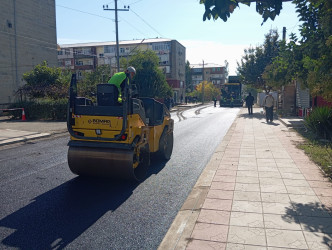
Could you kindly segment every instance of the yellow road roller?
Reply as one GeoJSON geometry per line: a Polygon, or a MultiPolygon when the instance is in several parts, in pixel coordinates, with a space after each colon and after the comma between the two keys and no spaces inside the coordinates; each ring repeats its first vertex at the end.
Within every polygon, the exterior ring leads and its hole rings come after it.
{"type": "Polygon", "coordinates": [[[142,97],[137,97],[134,86],[136,85],[130,84],[124,88],[123,100],[121,104],[117,103],[118,91],[117,87],[111,84],[98,84],[96,94],[96,102],[92,102],[89,98],[77,96],[77,85],[76,74],[73,74],[70,85],[67,121],[67,126],[70,137],[68,153],[68,164],[71,171],[80,176],[95,176],[142,181],[146,176],[147,171],[150,164],[150,158],[153,154],[157,160],[164,161],[168,161],[171,156],[173,148],[173,133],[174,123],[166,106],[152,98],[142,97]]]}

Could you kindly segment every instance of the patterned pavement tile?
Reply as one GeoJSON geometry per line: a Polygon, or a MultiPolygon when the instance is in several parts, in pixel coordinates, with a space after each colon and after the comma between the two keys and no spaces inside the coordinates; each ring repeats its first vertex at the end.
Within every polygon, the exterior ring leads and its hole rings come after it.
{"type": "Polygon", "coordinates": [[[226,242],[227,239],[228,229],[229,226],[223,225],[214,224],[200,223],[196,223],[196,224],[192,233],[191,238],[201,240],[211,241],[226,242]]]}
{"type": "Polygon", "coordinates": [[[332,249],[332,234],[326,234],[314,232],[304,232],[304,236],[308,245],[309,249],[322,250],[328,250],[332,249]]]}
{"type": "Polygon", "coordinates": [[[332,182],[330,182],[326,177],[326,180],[322,181],[311,181],[309,180],[308,182],[312,188],[332,188],[332,182]]]}
{"type": "Polygon", "coordinates": [[[235,182],[236,178],[236,176],[229,176],[219,175],[215,175],[213,179],[213,181],[228,182],[235,182]]]}
{"type": "Polygon", "coordinates": [[[332,218],[315,217],[303,216],[298,216],[299,220],[304,231],[316,232],[332,234],[332,218]]]}
{"type": "Polygon", "coordinates": [[[320,202],[319,198],[315,195],[311,196],[307,195],[295,194],[289,194],[289,198],[290,198],[292,202],[297,203],[307,204],[308,203],[313,203],[320,202]]]}
{"type": "Polygon", "coordinates": [[[238,183],[257,184],[259,183],[259,181],[258,177],[245,177],[237,176],[236,178],[236,182],[238,183]]]}
{"type": "Polygon", "coordinates": [[[242,201],[234,200],[233,203],[232,207],[232,211],[245,212],[251,213],[249,212],[256,213],[262,213],[262,204],[261,202],[249,201],[242,201]]]}
{"type": "Polygon", "coordinates": [[[287,186],[308,187],[310,186],[308,182],[309,181],[303,180],[297,180],[287,179],[283,179],[283,181],[287,189],[287,186]]]}
{"type": "Polygon", "coordinates": [[[227,200],[213,199],[207,198],[204,203],[202,207],[204,209],[222,210],[225,211],[231,211],[232,205],[232,200],[227,200]]]}
{"type": "Polygon", "coordinates": [[[274,172],[268,171],[260,171],[259,173],[259,177],[262,178],[281,178],[281,174],[278,172],[272,171],[274,172]]]}
{"type": "Polygon", "coordinates": [[[194,240],[193,240],[189,242],[186,248],[186,250],[203,250],[201,249],[208,250],[222,250],[226,249],[226,243],[216,242],[212,241],[194,240]]]}
{"type": "Polygon", "coordinates": [[[282,179],[283,178],[289,179],[300,180],[305,180],[305,178],[303,174],[291,173],[287,173],[281,172],[282,179]]]}
{"type": "Polygon", "coordinates": [[[266,246],[265,231],[263,228],[242,227],[236,226],[230,226],[229,228],[229,232],[227,242],[232,243],[246,244],[253,245],[266,246]]]}
{"type": "Polygon", "coordinates": [[[213,181],[210,188],[213,189],[222,190],[226,190],[231,191],[229,190],[234,190],[235,186],[235,183],[233,182],[219,182],[213,181]]]}
{"type": "Polygon", "coordinates": [[[237,177],[258,177],[258,171],[244,171],[246,170],[242,171],[241,170],[237,171],[237,177]]]}
{"type": "Polygon", "coordinates": [[[287,193],[287,189],[286,189],[285,185],[260,185],[261,192],[264,193],[287,193]]]}
{"type": "Polygon", "coordinates": [[[233,200],[236,201],[236,200],[249,201],[261,201],[261,197],[259,192],[254,192],[238,191],[234,191],[234,196],[233,200]]]}
{"type": "Polygon", "coordinates": [[[265,202],[272,202],[283,203],[287,203],[287,205],[290,201],[290,199],[288,195],[289,194],[273,193],[261,193],[262,201],[265,202]]]}
{"type": "Polygon", "coordinates": [[[220,169],[222,170],[217,170],[216,173],[216,175],[221,175],[232,176],[236,176],[236,171],[234,170],[226,170],[220,169]]]}
{"type": "Polygon", "coordinates": [[[297,215],[301,216],[320,217],[332,218],[331,217],[331,215],[329,213],[329,209],[321,203],[320,202],[312,203],[304,203],[306,204],[300,203],[295,203],[293,202],[292,204],[295,211],[296,211],[297,215]]]}
{"type": "Polygon", "coordinates": [[[257,168],[259,172],[279,172],[279,169],[276,167],[262,166],[260,166],[257,168]]]}
{"type": "Polygon", "coordinates": [[[231,213],[230,224],[232,226],[238,226],[251,227],[255,227],[264,228],[263,215],[260,213],[254,213],[236,212],[232,211],[231,213]]]}
{"type": "Polygon", "coordinates": [[[293,186],[288,186],[286,187],[289,194],[293,194],[306,195],[315,195],[315,194],[314,190],[310,187],[306,187],[302,186],[303,187],[293,186]]]}
{"type": "Polygon", "coordinates": [[[202,223],[219,224],[227,225],[229,224],[230,216],[230,211],[211,210],[209,209],[201,209],[199,216],[197,220],[197,221],[202,223]]]}
{"type": "Polygon", "coordinates": [[[263,206],[263,210],[264,214],[277,214],[281,215],[288,214],[296,215],[297,214],[292,205],[289,201],[289,203],[284,203],[270,202],[272,203],[267,202],[263,202],[262,204],[263,206]]]}
{"type": "Polygon", "coordinates": [[[240,164],[238,166],[238,170],[241,171],[258,171],[257,166],[251,166],[240,164]]]}
{"type": "Polygon", "coordinates": [[[280,167],[279,168],[278,166],[278,170],[283,173],[292,173],[301,174],[301,171],[297,168],[280,167]]]}
{"type": "Polygon", "coordinates": [[[236,191],[246,191],[259,192],[260,190],[259,184],[250,184],[240,183],[236,183],[235,188],[236,191]]]}
{"type": "Polygon", "coordinates": [[[267,241],[268,246],[274,247],[302,249],[308,249],[305,239],[303,235],[302,231],[283,230],[273,229],[266,229],[266,233],[267,241]]]}
{"type": "Polygon", "coordinates": [[[332,188],[313,188],[313,189],[316,194],[316,195],[321,196],[328,197],[332,197],[332,188]]]}
{"type": "Polygon", "coordinates": [[[283,187],[284,183],[283,179],[277,178],[259,178],[260,183],[259,181],[259,183],[262,185],[282,185],[283,187]]]}
{"type": "Polygon", "coordinates": [[[264,220],[265,228],[274,229],[294,230],[301,230],[301,228],[299,220],[298,220],[296,215],[284,215],[268,214],[264,214],[264,220]]]}
{"type": "Polygon", "coordinates": [[[209,190],[208,195],[207,193],[207,198],[216,199],[222,199],[231,200],[233,199],[233,195],[234,191],[222,191],[222,192],[219,190],[209,190]]]}
{"type": "Polygon", "coordinates": [[[227,243],[227,245],[226,249],[229,250],[267,250],[267,247],[266,246],[250,245],[241,244],[227,243]]]}

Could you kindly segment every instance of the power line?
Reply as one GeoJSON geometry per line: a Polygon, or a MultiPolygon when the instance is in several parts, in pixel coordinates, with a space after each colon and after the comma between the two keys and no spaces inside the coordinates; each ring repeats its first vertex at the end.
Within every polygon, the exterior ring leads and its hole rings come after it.
{"type": "MultiPolygon", "coordinates": [[[[157,33],[158,33],[160,37],[166,37],[161,34],[154,28],[146,21],[141,17],[134,11],[133,10],[132,8],[129,9],[139,18],[147,25],[153,30],[157,33]]],[[[138,0],[140,1],[134,2],[137,3],[141,1],[143,0],[138,0]]],[[[124,4],[121,0],[120,1],[124,4]]]]}
{"type": "Polygon", "coordinates": [[[60,7],[74,11],[79,12],[90,15],[95,16],[106,19],[110,20],[114,22],[116,20],[114,19],[113,19],[103,16],[91,13],[84,11],[83,11],[76,9],[60,5],[55,5],[59,7],[60,7]]]}

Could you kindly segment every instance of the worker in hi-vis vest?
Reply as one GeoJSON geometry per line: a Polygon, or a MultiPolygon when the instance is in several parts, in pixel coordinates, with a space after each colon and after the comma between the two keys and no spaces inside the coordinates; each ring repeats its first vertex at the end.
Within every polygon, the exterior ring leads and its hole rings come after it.
{"type": "Polygon", "coordinates": [[[124,72],[120,72],[113,75],[108,82],[108,83],[113,84],[117,87],[119,91],[118,100],[119,103],[122,103],[122,97],[125,85],[126,84],[130,85],[129,84],[129,79],[131,80],[135,76],[136,72],[135,68],[131,66],[127,68],[128,69],[124,72]]]}

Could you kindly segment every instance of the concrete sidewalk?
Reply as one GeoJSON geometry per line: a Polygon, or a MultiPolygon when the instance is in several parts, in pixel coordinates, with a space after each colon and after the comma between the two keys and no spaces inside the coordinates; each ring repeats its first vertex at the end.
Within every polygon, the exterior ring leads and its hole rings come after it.
{"type": "Polygon", "coordinates": [[[6,119],[8,120],[0,120],[0,146],[18,143],[40,138],[47,137],[57,134],[67,133],[67,127],[66,122],[42,121],[21,121],[6,119]]]}
{"type": "Polygon", "coordinates": [[[246,109],[242,109],[238,117],[219,146],[175,219],[161,244],[159,249],[252,249],[332,249],[332,184],[329,179],[324,177],[318,166],[311,162],[302,150],[297,149],[296,144],[302,140],[295,132],[289,129],[279,121],[267,125],[263,116],[255,108],[253,117],[246,114],[246,109]]]}

